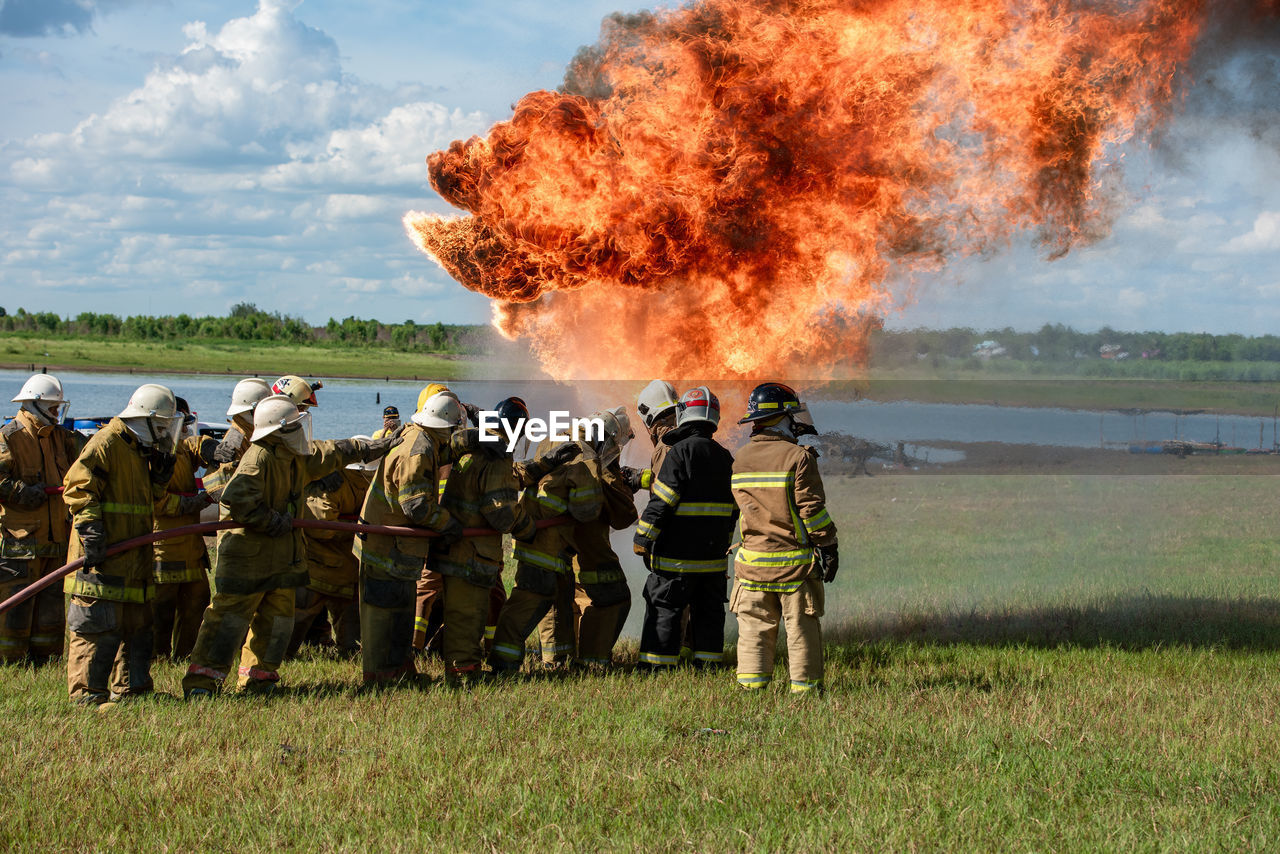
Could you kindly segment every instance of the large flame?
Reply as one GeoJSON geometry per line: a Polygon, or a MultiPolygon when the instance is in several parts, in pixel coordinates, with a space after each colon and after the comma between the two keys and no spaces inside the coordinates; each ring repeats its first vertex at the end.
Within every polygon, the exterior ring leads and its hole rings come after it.
{"type": "Polygon", "coordinates": [[[1176,99],[1175,81],[1206,21],[1206,0],[700,0],[687,8],[606,19],[601,41],[574,60],[562,92],[535,91],[519,101],[511,119],[427,159],[433,188],[470,217],[447,218],[412,212],[404,218],[410,237],[463,285],[493,298],[496,324],[507,336],[526,336],[549,373],[562,378],[837,376],[864,359],[867,327],[899,305],[913,275],[937,268],[953,255],[989,251],[1029,228],[1051,258],[1106,232],[1108,178],[1121,157],[1119,145],[1158,126],[1176,99]]]}

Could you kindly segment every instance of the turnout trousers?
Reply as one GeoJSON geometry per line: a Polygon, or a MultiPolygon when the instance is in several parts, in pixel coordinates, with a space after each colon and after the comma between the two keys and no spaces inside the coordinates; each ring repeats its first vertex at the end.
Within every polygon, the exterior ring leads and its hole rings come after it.
{"type": "Polygon", "coordinates": [[[128,603],[75,595],[71,599],[66,618],[69,637],[67,671],[69,695],[73,702],[96,705],[125,696],[149,693],[153,687],[150,672],[153,638],[151,609],[147,603],[128,603]]]}
{"type": "Polygon", "coordinates": [[[157,658],[185,659],[190,656],[196,641],[204,612],[211,600],[209,584],[206,578],[191,581],[174,583],[155,583],[152,602],[154,641],[153,655],[157,658]]]}
{"type": "MultiPolygon", "coordinates": [[[[0,663],[17,662],[29,656],[37,661],[61,654],[63,647],[66,607],[61,584],[55,584],[0,615],[0,663]]],[[[29,560],[6,559],[0,562],[0,602],[16,594],[66,562],[63,558],[37,558],[29,560]]]]}
{"type": "Polygon", "coordinates": [[[821,688],[824,672],[820,618],[823,614],[825,593],[821,579],[811,577],[803,581],[793,593],[752,589],[749,583],[736,578],[729,608],[737,615],[739,627],[737,662],[737,681],[745,689],[765,689],[770,685],[773,674],[779,622],[785,622],[791,693],[803,693],[821,688]]]}
{"type": "Polygon", "coordinates": [[[184,691],[195,689],[216,690],[226,678],[238,648],[241,656],[237,684],[241,690],[266,690],[279,680],[278,669],[284,657],[293,628],[295,589],[290,587],[248,594],[215,593],[204,615],[187,672],[182,681],[184,691]]]}
{"type": "Polygon", "coordinates": [[[577,656],[582,663],[597,667],[608,667],[612,662],[612,651],[622,631],[631,607],[630,590],[625,580],[599,584],[577,584],[575,588],[575,608],[579,615],[577,637],[577,656]]]}
{"type": "Polygon", "coordinates": [[[445,587],[443,575],[435,571],[424,569],[421,576],[416,583],[415,604],[415,614],[412,643],[414,650],[423,651],[433,640],[441,628],[442,620],[442,605],[445,587]]]}
{"type": "Polygon", "coordinates": [[[579,611],[575,599],[575,590],[573,577],[566,573],[557,573],[555,592],[548,611],[538,624],[538,630],[542,665],[549,667],[566,664],[574,657],[576,650],[575,640],[579,611]]]}
{"type": "MultiPolygon", "coordinates": [[[[517,670],[523,662],[526,640],[556,603],[561,578],[567,579],[567,606],[572,614],[572,577],[567,573],[543,568],[522,562],[517,564],[515,584],[498,617],[489,662],[495,671],[517,670]]],[[[572,622],[570,624],[570,645],[572,640],[572,622]]]]}
{"type": "Polygon", "coordinates": [[[490,610],[492,585],[479,586],[457,576],[444,575],[444,607],[443,652],[446,676],[455,678],[472,676],[478,673],[483,657],[483,643],[490,610]]]}
{"type": "Polygon", "coordinates": [[[294,626],[287,653],[289,657],[295,656],[323,615],[327,615],[328,624],[332,627],[333,643],[342,655],[354,655],[360,648],[359,608],[355,599],[328,594],[308,587],[297,589],[295,600],[294,626]]]}
{"type": "Polygon", "coordinates": [[[360,577],[359,602],[363,680],[367,683],[391,682],[417,673],[413,660],[415,616],[415,581],[390,578],[362,564],[360,577]]]}
{"type": "Polygon", "coordinates": [[[639,662],[643,666],[658,668],[674,666],[678,663],[684,628],[682,623],[684,608],[689,608],[689,630],[693,644],[693,659],[696,666],[719,664],[723,658],[727,572],[696,572],[682,573],[663,571],[650,571],[643,592],[646,608],[641,634],[639,662]]]}

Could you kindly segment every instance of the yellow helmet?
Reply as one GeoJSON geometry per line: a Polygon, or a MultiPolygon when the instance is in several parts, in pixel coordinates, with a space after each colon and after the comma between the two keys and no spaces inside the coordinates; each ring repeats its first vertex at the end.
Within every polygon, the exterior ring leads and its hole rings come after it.
{"type": "Polygon", "coordinates": [[[419,394],[417,401],[416,411],[421,412],[428,399],[439,393],[444,392],[452,394],[445,383],[433,382],[424,387],[419,394]]]}

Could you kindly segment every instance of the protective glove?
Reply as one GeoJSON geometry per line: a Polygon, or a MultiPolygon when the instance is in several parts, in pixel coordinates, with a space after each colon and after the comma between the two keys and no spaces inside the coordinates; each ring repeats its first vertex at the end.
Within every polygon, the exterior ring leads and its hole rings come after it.
{"type": "Polygon", "coordinates": [[[361,459],[362,462],[369,462],[382,458],[393,448],[402,443],[404,429],[402,425],[389,435],[379,439],[370,440],[365,443],[361,459]]]}
{"type": "Polygon", "coordinates": [[[75,527],[81,543],[84,559],[84,568],[90,568],[102,564],[107,558],[107,541],[104,521],[99,520],[84,521],[75,527]]]}
{"type": "Polygon", "coordinates": [[[444,529],[440,531],[439,541],[446,546],[451,546],[463,539],[463,534],[464,528],[456,518],[450,517],[444,529]]]}
{"type": "Polygon", "coordinates": [[[466,413],[468,419],[474,427],[478,427],[480,410],[478,406],[468,403],[461,403],[462,406],[466,413]]]}
{"type": "Polygon", "coordinates": [[[621,467],[622,474],[628,487],[633,493],[638,492],[643,488],[643,478],[644,470],[626,466],[621,467]]]}
{"type": "Polygon", "coordinates": [[[839,563],[838,556],[838,544],[816,547],[816,561],[824,583],[830,583],[836,578],[839,563]]]}
{"type": "Polygon", "coordinates": [[[646,569],[650,569],[651,554],[648,548],[638,543],[633,543],[633,551],[636,555],[640,556],[646,569]]]}
{"type": "Polygon", "coordinates": [[[42,506],[48,501],[49,497],[45,490],[46,486],[43,482],[30,485],[24,485],[13,494],[12,502],[20,507],[29,509],[42,506]]]}
{"type": "Polygon", "coordinates": [[[566,464],[579,454],[581,450],[580,446],[574,442],[569,442],[558,446],[542,457],[553,469],[558,468],[566,464]]]}
{"type": "Polygon", "coordinates": [[[225,438],[216,446],[213,452],[213,460],[219,464],[224,464],[236,462],[240,444],[239,442],[232,442],[225,438]]]}
{"type": "Polygon", "coordinates": [[[334,471],[315,481],[310,484],[311,488],[320,493],[329,493],[341,487],[344,482],[344,477],[341,469],[334,471]]]}
{"type": "Polygon", "coordinates": [[[201,512],[204,508],[208,506],[212,503],[212,498],[206,493],[200,492],[194,495],[182,495],[178,497],[178,515],[184,516],[201,512]]]}
{"type": "Polygon", "coordinates": [[[150,479],[153,484],[166,485],[172,478],[176,461],[176,455],[161,451],[153,450],[149,458],[150,479]]]}
{"type": "Polygon", "coordinates": [[[211,437],[206,436],[201,438],[199,442],[198,453],[201,462],[204,467],[208,469],[214,468],[219,462],[216,457],[217,450],[221,445],[211,437]]]}
{"type": "Polygon", "coordinates": [[[293,520],[291,516],[279,511],[272,510],[268,519],[261,531],[272,538],[276,538],[283,537],[291,532],[293,520]]]}

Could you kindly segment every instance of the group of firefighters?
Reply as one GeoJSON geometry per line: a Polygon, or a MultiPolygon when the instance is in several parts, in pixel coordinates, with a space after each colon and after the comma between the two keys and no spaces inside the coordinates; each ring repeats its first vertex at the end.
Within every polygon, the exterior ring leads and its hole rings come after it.
{"type": "Polygon", "coordinates": [[[316,636],[361,659],[366,686],[413,680],[417,655],[430,650],[442,656],[447,682],[465,684],[522,668],[528,638],[538,631],[544,664],[606,670],[630,609],[632,595],[609,533],[636,525],[633,546],[648,572],[638,669],[655,671],[679,665],[683,648],[695,667],[719,666],[724,654],[725,601],[738,619],[737,680],[744,690],[770,686],[779,624],[786,624],[791,692],[821,690],[823,584],[835,579],[839,554],[814,453],[796,440],[816,431],[795,390],[776,382],[756,386],[740,424],[750,425],[751,439],[733,455],[714,439],[720,420],[719,400],[705,385],[678,395],[672,384],[656,379],[641,392],[636,409],[655,446],[649,468],[624,467],[619,460],[633,433],[625,407],[596,412],[589,421],[604,428],[577,440],[541,442],[531,459],[515,460],[511,450],[530,416],[524,400],[507,397],[486,417],[439,382],[424,387],[406,424],[390,406],[375,437],[313,440],[310,413],[320,385],[289,374],[272,383],[252,377],[234,386],[223,440],[202,436],[187,403],[161,384],[140,385],[121,413],[87,439],[61,424],[67,401],[56,377],[37,373],[13,399],[21,409],[0,431],[0,603],[77,557],[84,563],[63,582],[0,612],[0,662],[45,661],[65,650],[70,699],[103,708],[152,690],[152,658],[189,659],[182,690],[189,701],[217,693],[239,655],[237,687],[245,692],[272,693],[284,658],[316,636]],[[150,546],[117,550],[114,543],[194,525],[216,503],[220,522],[211,572],[202,529],[176,532],[150,546]],[[504,535],[510,535],[516,571],[510,594],[503,583],[504,535]],[[637,514],[636,493],[649,498],[637,514]]]}

